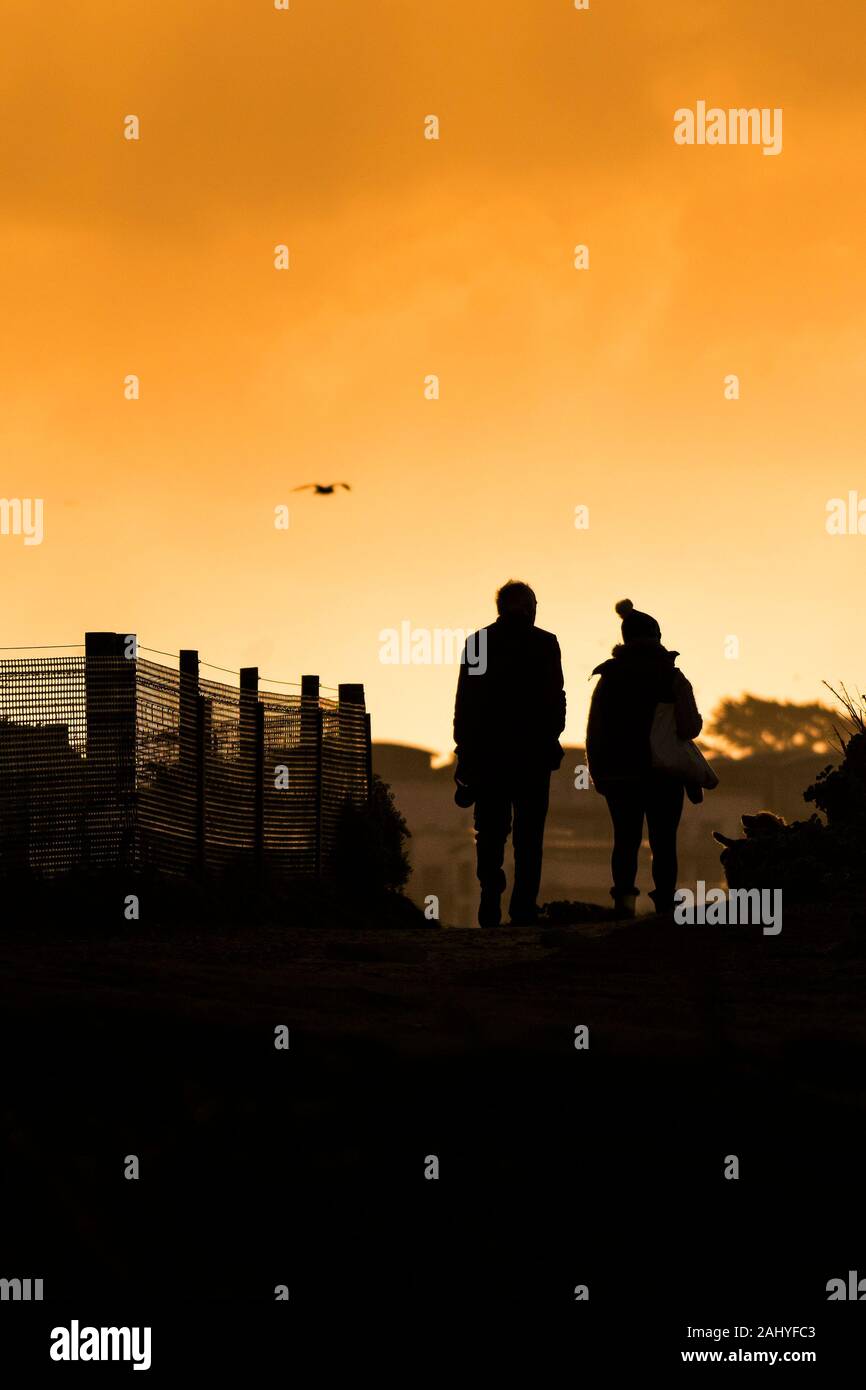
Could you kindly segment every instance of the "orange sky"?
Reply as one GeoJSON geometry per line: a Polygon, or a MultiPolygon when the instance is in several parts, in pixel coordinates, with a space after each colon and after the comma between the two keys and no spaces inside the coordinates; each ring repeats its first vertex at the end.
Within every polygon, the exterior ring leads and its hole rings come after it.
{"type": "Polygon", "coordinates": [[[377,737],[449,748],[454,668],[381,665],[379,632],[386,627],[468,628],[490,620],[494,588],[508,576],[527,578],[539,593],[539,623],[559,633],[565,659],[571,742],[583,739],[591,669],[618,636],[613,602],[626,595],[658,617],[706,712],[727,692],[813,700],[824,678],[861,684],[863,537],[826,534],[826,500],[866,488],[862,420],[866,389],[863,143],[864,9],[854,1],[593,0],[587,13],[562,0],[293,0],[287,14],[266,1],[41,4],[6,0],[0,118],[2,337],[2,497],[45,499],[45,540],[37,547],[0,535],[4,612],[0,644],[77,641],[85,628],[133,630],[151,647],[197,646],[207,660],[289,679],[364,680],[377,737]],[[672,113],[697,102],[784,109],[784,150],[774,159],[751,147],[677,147],[672,113]],[[290,493],[297,483],[346,478],[354,490],[329,499],[290,493]],[[273,270],[273,246],[289,244],[291,270],[273,270]],[[590,271],[573,269],[574,244],[589,244],[590,271]],[[123,400],[126,374],[141,376],[141,400],[123,400]],[[424,400],[424,376],[440,375],[441,400],[424,400]],[[123,118],[140,116],[141,141],[123,139],[123,118]],[[726,374],[740,375],[741,400],[724,400],[726,374]],[[289,531],[274,530],[274,507],[291,506],[289,531]],[[423,139],[427,114],[441,119],[439,142],[423,139]],[[590,507],[589,530],[574,530],[576,505],[590,507]],[[740,638],[739,660],[724,658],[727,635],[740,638]]]}

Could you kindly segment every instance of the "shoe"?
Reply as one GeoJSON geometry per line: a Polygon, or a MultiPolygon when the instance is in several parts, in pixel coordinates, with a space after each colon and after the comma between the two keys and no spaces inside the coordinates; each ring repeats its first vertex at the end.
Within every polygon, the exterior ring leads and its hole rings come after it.
{"type": "Polygon", "coordinates": [[[513,927],[533,927],[538,925],[538,910],[535,905],[527,910],[516,910],[510,907],[509,914],[509,924],[513,927]]]}
{"type": "Polygon", "coordinates": [[[506,876],[503,869],[483,879],[481,883],[479,908],[477,918],[480,927],[498,927],[501,923],[501,896],[506,886],[506,876]]]}
{"type": "Polygon", "coordinates": [[[638,893],[627,893],[629,894],[614,895],[613,907],[617,917],[624,919],[630,919],[635,917],[636,913],[636,904],[638,893]]]}
{"type": "Polygon", "coordinates": [[[673,913],[676,906],[676,903],[673,897],[657,898],[654,893],[650,893],[649,897],[653,900],[654,906],[654,910],[656,914],[669,914],[673,913]]]}
{"type": "Polygon", "coordinates": [[[501,920],[500,893],[486,893],[482,891],[478,912],[478,925],[483,928],[500,926],[501,920]]]}

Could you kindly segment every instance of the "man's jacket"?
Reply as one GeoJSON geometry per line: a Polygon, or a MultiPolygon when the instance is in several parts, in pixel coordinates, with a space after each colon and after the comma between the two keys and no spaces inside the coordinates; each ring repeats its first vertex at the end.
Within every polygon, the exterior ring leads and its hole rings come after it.
{"type": "Polygon", "coordinates": [[[524,618],[500,618],[468,639],[460,669],[455,707],[454,736],[461,778],[468,781],[521,769],[559,767],[563,754],[558,739],[565,725],[566,706],[560,648],[555,635],[532,625],[524,618]]]}

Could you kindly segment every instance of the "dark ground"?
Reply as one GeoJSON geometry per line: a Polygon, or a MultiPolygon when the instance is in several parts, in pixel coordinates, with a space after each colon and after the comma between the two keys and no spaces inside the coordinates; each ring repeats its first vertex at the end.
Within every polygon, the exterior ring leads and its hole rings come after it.
{"type": "Polygon", "coordinates": [[[138,925],[88,941],[83,924],[46,935],[18,920],[1,939],[3,1272],[42,1273],[52,1297],[271,1301],[276,1283],[290,1286],[292,1310],[541,1307],[575,1317],[574,1285],[588,1283],[592,1305],[683,1310],[682,1319],[711,1323],[761,1310],[790,1324],[827,1310],[825,1282],[866,1264],[863,1215],[866,931],[862,906],[788,911],[780,937],[763,937],[759,928],[683,927],[652,917],[627,925],[542,930],[375,930],[245,927],[147,932],[138,925]],[[126,1154],[140,1157],[140,1181],[122,1177],[126,1154]],[[727,1154],[740,1156],[740,1180],[722,1178],[727,1154]],[[278,1023],[292,1031],[288,1053],[272,1046],[278,1023]],[[589,1051],[572,1046],[578,1023],[590,1028],[589,1051]],[[428,1154],[440,1159],[439,1182],[423,1178],[428,1154]]]}

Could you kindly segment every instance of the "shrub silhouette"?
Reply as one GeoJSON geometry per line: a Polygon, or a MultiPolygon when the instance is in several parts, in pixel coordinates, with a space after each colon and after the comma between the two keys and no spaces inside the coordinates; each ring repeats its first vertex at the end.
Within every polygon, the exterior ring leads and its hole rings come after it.
{"type": "Polygon", "coordinates": [[[412,870],[403,843],[411,834],[403,817],[395,805],[390,786],[374,773],[369,801],[361,808],[348,799],[343,806],[338,827],[335,856],[337,882],[343,890],[368,896],[383,891],[401,891],[408,879],[412,870]]]}
{"type": "Polygon", "coordinates": [[[866,705],[861,697],[855,700],[843,686],[840,692],[832,691],[844,710],[847,729],[836,731],[842,757],[841,766],[826,766],[804,794],[804,799],[815,804],[826,816],[829,826],[858,827],[866,833],[866,705]]]}
{"type": "Polygon", "coordinates": [[[842,762],[827,765],[803,794],[805,802],[814,804],[826,818],[825,822],[818,815],[787,825],[780,821],[778,828],[734,842],[720,856],[730,888],[780,888],[795,901],[827,896],[866,887],[866,722],[866,705],[861,697],[853,700],[843,686],[842,693],[832,691],[843,707],[847,728],[836,732],[842,762]]]}

